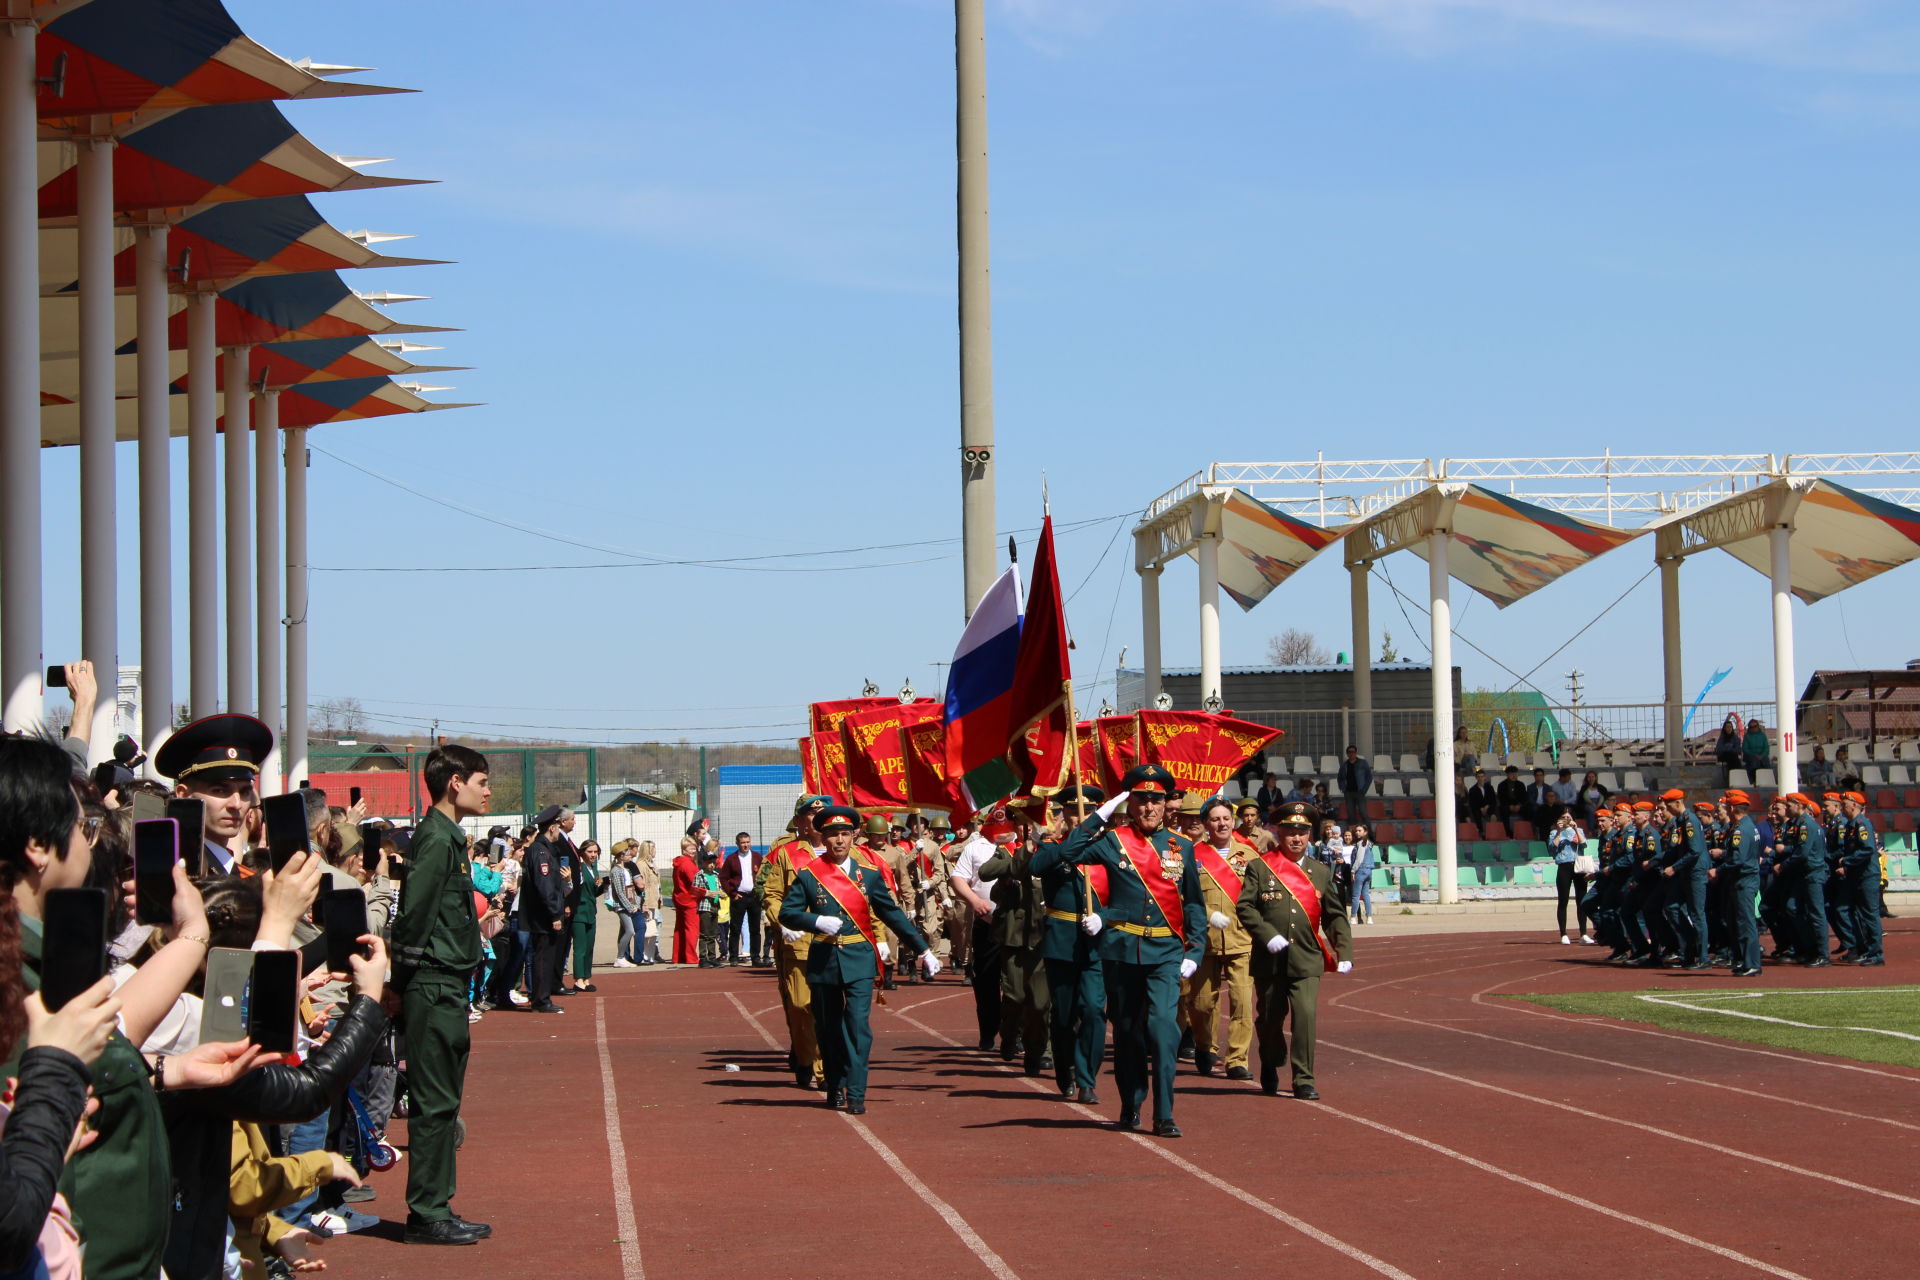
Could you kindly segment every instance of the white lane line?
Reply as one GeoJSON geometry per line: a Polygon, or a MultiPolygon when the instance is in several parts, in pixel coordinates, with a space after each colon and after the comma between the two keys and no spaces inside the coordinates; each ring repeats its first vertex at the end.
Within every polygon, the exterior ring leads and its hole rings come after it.
{"type": "Polygon", "coordinates": [[[645,1280],[625,1147],[619,1118],[623,1110],[617,1104],[612,1066],[606,1028],[606,1002],[596,1001],[596,1041],[603,1094],[603,1102],[612,1178],[612,1187],[624,1280],[645,1280]]]}
{"type": "Polygon", "coordinates": [[[940,1197],[906,1167],[899,1157],[860,1120],[843,1112],[837,1113],[866,1141],[896,1175],[942,1218],[967,1247],[993,1275],[1002,1280],[1018,1280],[1017,1275],[950,1204],[940,1197]]]}
{"type": "MultiPolygon", "coordinates": [[[[945,1221],[966,1246],[998,1280],[1019,1280],[1017,1276],[953,1207],[933,1192],[863,1123],[856,1118],[840,1112],[841,1118],[847,1121],[874,1150],[894,1173],[945,1221]]],[[[761,1036],[770,1048],[780,1048],[774,1038],[759,1021],[732,992],[724,993],[736,1009],[761,1036]]]]}
{"type": "Polygon", "coordinates": [[[1544,1195],[1703,1250],[1785,1280],[1809,1280],[1799,1274],[1652,1221],[1608,1207],[1588,1198],[1575,1195],[1509,1170],[1498,1167],[1432,1141],[1351,1113],[1328,1109],[1322,1112],[1403,1140],[1490,1174],[1529,1188],[1544,1195]]]}
{"type": "Polygon", "coordinates": [[[1851,1190],[1919,1208],[1920,1200],[1830,1174],[1804,1168],[1646,1124],[1581,1108],[1357,1048],[1321,1040],[1323,1046],[1443,1079],[1453,1083],[1564,1112],[1583,1118],[1628,1128],[1671,1141],[1700,1148],[1797,1176],[1822,1181],[1851,1190]]]}
{"type": "MultiPolygon", "coordinates": [[[[1141,1147],[1250,1207],[1391,1280],[1415,1280],[1410,1274],[1284,1211],[1264,1200],[1200,1168],[1139,1134],[1127,1133],[1128,1137],[1141,1147]]],[[[960,1042],[905,1013],[898,1013],[901,1019],[954,1047],[963,1047],[960,1042]]],[[[1015,1077],[1018,1082],[1043,1095],[1054,1096],[1045,1085],[1021,1074],[1015,1077]]],[[[1068,1103],[1074,1111],[1097,1122],[1107,1118],[1083,1104],[1068,1103]]],[[[1004,1063],[993,1063],[994,1069],[1013,1076],[1014,1068],[1004,1063]]]]}
{"type": "MultiPolygon", "coordinates": [[[[1913,1042],[1920,1042],[1920,1035],[1881,1028],[1849,1025],[1815,1024],[1731,1009],[1710,1007],[1689,1003],[1689,999],[1710,999],[1710,993],[1702,992],[1681,998],[1671,998],[1646,994],[1635,996],[1640,1001],[1704,1013],[1806,1029],[1829,1031],[1842,1031],[1891,1037],[1913,1042]]],[[[1768,993],[1756,992],[1752,993],[1737,993],[1726,998],[1758,998],[1768,993]]]]}

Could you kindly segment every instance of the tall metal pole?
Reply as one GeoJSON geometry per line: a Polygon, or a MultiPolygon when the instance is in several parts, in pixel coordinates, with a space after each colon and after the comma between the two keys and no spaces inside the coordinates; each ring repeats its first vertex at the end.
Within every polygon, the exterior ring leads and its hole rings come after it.
{"type": "MultiPolygon", "coordinates": [[[[264,661],[260,668],[260,686],[255,685],[254,548],[253,476],[251,392],[248,384],[250,346],[226,347],[223,361],[225,554],[226,566],[225,610],[227,623],[228,710],[244,713],[258,712],[271,724],[277,719],[259,693],[263,691],[267,677],[264,661]]],[[[261,474],[267,474],[272,462],[262,462],[261,474]]]]}
{"type": "Polygon", "coordinates": [[[1677,525],[1672,532],[1673,547],[1667,546],[1668,532],[1662,529],[1657,553],[1660,576],[1664,681],[1664,759],[1669,767],[1678,765],[1682,758],[1682,730],[1685,693],[1683,686],[1680,574],[1682,560],[1678,553],[1679,531],[1677,525]]]}
{"type": "Polygon", "coordinates": [[[167,225],[143,225],[136,233],[136,280],[138,424],[138,485],[140,535],[141,669],[142,691],[140,740],[152,771],[152,759],[171,731],[173,714],[172,586],[168,299],[166,272],[167,225]]]}
{"type": "Polygon", "coordinates": [[[1150,708],[1162,690],[1161,632],[1159,585],[1162,568],[1157,564],[1140,566],[1138,573],[1140,579],[1142,603],[1142,662],[1144,674],[1144,701],[1150,708]]]}
{"type": "MultiPolygon", "coordinates": [[[[296,749],[290,744],[290,720],[283,722],[281,710],[282,613],[281,574],[280,448],[283,442],[278,426],[278,390],[268,389],[259,393],[255,411],[255,521],[257,586],[254,597],[258,612],[253,628],[258,642],[259,715],[275,731],[276,751],[268,760],[275,765],[286,763],[291,786],[308,775],[303,762],[297,770],[293,764],[296,749]]],[[[286,545],[290,561],[294,547],[292,479],[292,456],[287,461],[289,491],[286,516],[286,545]]],[[[288,681],[291,685],[291,646],[289,642],[288,681]]],[[[298,515],[304,532],[304,505],[298,515]]],[[[278,774],[263,766],[263,775],[278,774]]],[[[300,750],[304,756],[304,733],[300,750]]]]}
{"type": "MultiPolygon", "coordinates": [[[[189,708],[195,719],[220,710],[220,635],[217,476],[217,354],[215,340],[216,297],[210,292],[198,292],[187,295],[188,347],[188,438],[187,442],[189,633],[189,708]]],[[[229,643],[227,710],[249,711],[251,680],[240,686],[249,664],[234,662],[235,650],[229,643]]]]}
{"type": "Polygon", "coordinates": [[[79,410],[82,610],[82,655],[92,663],[101,688],[89,737],[89,764],[107,760],[113,744],[118,700],[118,628],[114,342],[115,291],[112,186],[115,142],[109,137],[91,137],[80,142],[77,168],[79,355],[81,386],[79,410]]]}
{"type": "Polygon", "coordinates": [[[1791,529],[1785,524],[1769,529],[1772,623],[1774,655],[1775,727],[1778,745],[1776,767],[1777,790],[1782,795],[1798,790],[1796,707],[1790,549],[1791,529]]]}
{"type": "Polygon", "coordinates": [[[1431,622],[1434,789],[1440,903],[1452,903],[1458,901],[1456,804],[1453,733],[1450,583],[1448,565],[1450,531],[1437,528],[1429,537],[1429,579],[1431,603],[1431,622]]]}
{"type": "Polygon", "coordinates": [[[1370,563],[1349,564],[1352,674],[1352,700],[1357,722],[1354,740],[1362,757],[1370,758],[1374,751],[1370,643],[1370,604],[1368,586],[1370,563]]]}
{"type": "Polygon", "coordinates": [[[967,617],[995,579],[997,562],[991,329],[985,40],[982,0],[955,0],[958,293],[959,299],[964,610],[967,617]]]}
{"type": "MultiPolygon", "coordinates": [[[[296,781],[309,776],[308,739],[309,672],[308,667],[308,455],[306,427],[289,429],[284,433],[286,504],[286,698],[284,747],[289,777],[296,781]]],[[[268,393],[274,397],[274,415],[277,426],[277,393],[268,393]]]]}
{"type": "Polygon", "coordinates": [[[1203,709],[1209,698],[1222,698],[1220,617],[1219,612],[1219,533],[1206,531],[1199,539],[1197,548],[1198,570],[1199,632],[1201,655],[1200,699],[1203,709]]]}
{"type": "Polygon", "coordinates": [[[42,567],[39,364],[40,352],[36,138],[36,23],[30,19],[8,19],[0,33],[0,336],[0,499],[0,697],[5,700],[0,722],[6,730],[30,730],[42,716],[42,567]]]}

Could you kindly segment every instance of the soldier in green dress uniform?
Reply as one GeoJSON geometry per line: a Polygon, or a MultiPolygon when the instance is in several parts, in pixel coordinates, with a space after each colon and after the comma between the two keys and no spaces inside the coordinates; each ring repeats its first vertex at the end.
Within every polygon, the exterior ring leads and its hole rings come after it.
{"type": "MultiPolygon", "coordinates": [[[[1050,828],[1051,839],[1041,840],[1027,869],[1040,878],[1044,927],[1040,950],[1050,994],[1049,1019],[1055,1077],[1062,1094],[1088,1106],[1099,1104],[1096,1088],[1106,1037],[1106,985],[1097,936],[1104,924],[1100,915],[1106,895],[1106,874],[1102,867],[1078,867],[1065,857],[1064,826],[1050,828]]],[[[1104,793],[1095,787],[1070,788],[1053,799],[1063,823],[1105,801],[1104,793]]]]}
{"type": "Polygon", "coordinates": [[[941,968],[922,935],[897,904],[880,872],[850,856],[860,815],[848,806],[828,805],[815,814],[814,826],[826,845],[823,852],[796,873],[782,897],[778,920],[786,930],[813,935],[805,963],[815,1030],[824,1062],[828,1105],[854,1115],[864,1114],[871,1036],[870,1013],[880,963],[877,949],[881,926],[891,930],[933,977],[941,968]]]}
{"type": "Polygon", "coordinates": [[[1248,862],[1236,911],[1253,943],[1257,1045],[1261,1064],[1261,1087],[1266,1094],[1277,1094],[1281,1060],[1290,1062],[1293,1096],[1305,1100],[1319,1099],[1314,1073],[1318,988],[1323,972],[1350,973],[1352,966],[1352,938],[1346,903],[1329,866],[1306,855],[1321,816],[1313,805],[1292,801],[1279,809],[1280,848],[1248,862]],[[1290,1050],[1282,1028],[1291,1018],[1292,1040],[1290,1050]]]}
{"type": "Polygon", "coordinates": [[[1207,913],[1190,842],[1164,826],[1176,783],[1164,766],[1138,765],[1123,778],[1123,791],[1072,830],[1057,856],[1078,865],[1105,869],[1109,890],[1102,933],[1102,964],[1108,979],[1108,1009],[1114,1031],[1114,1071],[1121,1104],[1120,1129],[1138,1129],[1141,1106],[1148,1094],[1150,1054],[1155,1135],[1180,1137],[1173,1115],[1173,1091],[1180,1035],[1177,1021],[1181,984],[1196,971],[1206,945],[1207,913]],[[1127,819],[1115,827],[1108,824],[1123,803],[1127,819]]]}
{"type": "Polygon", "coordinates": [[[996,908],[989,924],[1001,954],[1001,1027],[1014,1029],[1003,1041],[1002,1059],[1022,1058],[1025,1075],[1036,1077],[1057,1068],[1057,1057],[1049,1046],[1050,986],[1042,955],[1046,921],[1044,890],[1029,868],[1039,839],[1065,834],[1048,830],[1047,801],[1035,797],[1008,801],[1007,812],[1019,828],[1013,844],[1001,846],[978,870],[980,881],[992,881],[989,896],[996,908]]]}

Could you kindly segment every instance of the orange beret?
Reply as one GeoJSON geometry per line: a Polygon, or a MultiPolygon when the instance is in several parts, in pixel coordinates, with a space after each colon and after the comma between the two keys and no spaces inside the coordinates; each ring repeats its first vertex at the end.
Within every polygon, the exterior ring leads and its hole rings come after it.
{"type": "Polygon", "coordinates": [[[1659,798],[1661,801],[1681,800],[1685,800],[1685,794],[1683,790],[1675,788],[1663,792],[1659,798]]]}
{"type": "Polygon", "coordinates": [[[1822,794],[1822,800],[1830,800],[1839,801],[1844,797],[1841,793],[1829,791],[1822,794]]]}
{"type": "Polygon", "coordinates": [[[1863,805],[1867,803],[1866,797],[1862,793],[1854,791],[1849,791],[1843,794],[1842,798],[1863,805]]]}
{"type": "Polygon", "coordinates": [[[1652,812],[1655,808],[1654,802],[1642,800],[1634,803],[1632,807],[1635,811],[1644,812],[1652,812]]]}
{"type": "Polygon", "coordinates": [[[1708,801],[1694,802],[1693,807],[1696,811],[1703,812],[1712,812],[1715,808],[1714,802],[1708,801]]]}
{"type": "Polygon", "coordinates": [[[1734,789],[1725,793],[1723,800],[1726,804],[1750,805],[1751,801],[1747,793],[1742,790],[1734,789]]]}

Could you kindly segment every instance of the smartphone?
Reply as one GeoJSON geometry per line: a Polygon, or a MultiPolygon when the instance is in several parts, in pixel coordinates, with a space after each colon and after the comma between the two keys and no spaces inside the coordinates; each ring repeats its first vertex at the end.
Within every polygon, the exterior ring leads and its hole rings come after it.
{"type": "Polygon", "coordinates": [[[298,853],[311,850],[305,798],[299,792],[264,798],[261,804],[271,868],[277,873],[298,853]]]}
{"type": "Polygon", "coordinates": [[[146,791],[140,791],[133,794],[133,819],[137,822],[157,819],[169,816],[166,801],[146,791]]]}
{"type": "Polygon", "coordinates": [[[197,879],[204,875],[205,853],[205,803],[196,797],[176,798],[166,801],[166,816],[178,824],[180,855],[189,876],[197,879]]]}
{"type": "Polygon", "coordinates": [[[97,983],[107,972],[107,894],[103,888],[70,888],[48,890],[43,899],[43,948],[40,975],[43,1003],[50,1012],[62,1008],[68,1001],[97,983]]]}
{"type": "Polygon", "coordinates": [[[67,679],[64,665],[54,665],[47,668],[45,683],[47,688],[67,688],[67,679]]]}
{"type": "Polygon", "coordinates": [[[135,822],[133,829],[134,873],[136,889],[135,922],[144,925],[166,925],[173,920],[172,902],[174,894],[173,870],[179,859],[179,824],[170,817],[135,822]]]}
{"type": "Polygon", "coordinates": [[[351,786],[349,790],[350,806],[359,804],[362,797],[362,789],[358,786],[351,786]]]}
{"type": "Polygon", "coordinates": [[[369,958],[371,950],[358,940],[370,931],[365,893],[356,888],[329,891],[321,896],[321,919],[326,939],[327,968],[330,973],[352,974],[350,960],[354,957],[369,958]]]}
{"type": "Polygon", "coordinates": [[[376,822],[363,822],[357,827],[362,843],[362,863],[368,873],[372,873],[378,865],[382,846],[386,832],[384,827],[376,822]]]}
{"type": "Polygon", "coordinates": [[[245,1039],[247,1035],[247,993],[255,953],[247,948],[213,948],[209,955],[204,979],[200,1039],[202,1043],[229,1042],[245,1039]]]}
{"type": "Polygon", "coordinates": [[[246,1000],[246,1029],[248,1038],[268,1053],[288,1053],[294,1049],[298,994],[300,953],[293,951],[270,950],[253,953],[253,967],[246,1000]]]}

